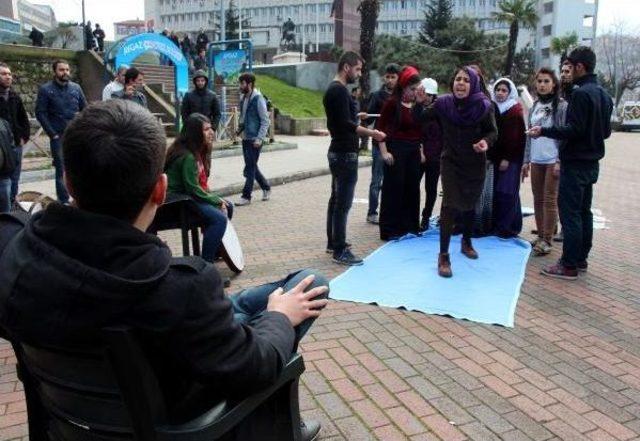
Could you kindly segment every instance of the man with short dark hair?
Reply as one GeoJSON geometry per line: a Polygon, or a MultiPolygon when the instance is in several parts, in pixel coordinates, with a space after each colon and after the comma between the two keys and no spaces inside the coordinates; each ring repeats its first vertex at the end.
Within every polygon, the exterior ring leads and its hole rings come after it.
{"type": "Polygon", "coordinates": [[[209,41],[209,39],[203,28],[200,28],[199,33],[196,38],[196,50],[199,54],[201,50],[205,50],[206,51],[209,41]]]}
{"type": "MultiPolygon", "coordinates": [[[[173,258],[167,245],[155,236],[145,233],[165,199],[168,183],[163,170],[167,143],[163,128],[147,110],[128,101],[111,100],[92,104],[68,126],[63,142],[66,183],[74,199],[73,207],[55,203],[33,216],[23,229],[9,218],[0,218],[0,326],[13,341],[67,348],[100,346],[100,330],[110,326],[126,325],[132,328],[157,376],[170,420],[179,423],[193,420],[222,399],[237,401],[274,383],[295,349],[298,342],[327,303],[327,280],[308,270],[295,273],[278,282],[249,289],[228,297],[224,294],[220,275],[214,266],[197,257],[173,258]]],[[[319,423],[309,423],[302,428],[302,440],[313,440],[319,430],[319,423]]]]}
{"type": "Polygon", "coordinates": [[[101,29],[100,25],[96,23],[95,25],[95,29],[92,34],[96,40],[98,46],[98,50],[100,53],[104,52],[104,41],[106,36],[104,31],[105,30],[101,29]]]}
{"type": "Polygon", "coordinates": [[[124,76],[124,85],[123,89],[112,94],[112,98],[132,101],[140,105],[145,108],[148,108],[146,96],[142,92],[144,85],[144,76],[142,72],[134,67],[130,67],[126,72],[124,76]]]}
{"type": "Polygon", "coordinates": [[[270,121],[266,101],[259,90],[255,88],[256,78],[252,73],[242,73],[238,79],[240,92],[242,96],[240,104],[240,127],[237,134],[243,133],[242,143],[245,166],[243,173],[245,182],[241,197],[234,205],[241,206],[250,204],[255,180],[258,183],[263,193],[262,201],[269,201],[271,193],[271,187],[266,179],[262,174],[258,166],[258,162],[263,144],[268,132],[270,121]]]}
{"type": "MultiPolygon", "coordinates": [[[[371,181],[369,189],[369,203],[367,215],[367,222],[378,225],[378,213],[379,197],[382,186],[382,182],[384,173],[384,161],[381,156],[378,142],[372,139],[372,172],[371,181]]],[[[385,68],[385,73],[383,79],[383,86],[377,91],[372,94],[367,112],[369,114],[380,114],[384,104],[391,96],[392,92],[396,85],[401,68],[398,64],[390,63],[385,68]]],[[[367,125],[377,124],[378,118],[371,117],[366,120],[367,125]]]]}
{"type": "Polygon", "coordinates": [[[560,74],[561,90],[562,97],[565,101],[569,102],[573,90],[575,86],[573,83],[573,67],[569,61],[565,60],[561,66],[560,74]]]}
{"type": "Polygon", "coordinates": [[[197,55],[194,59],[194,68],[196,71],[200,70],[204,70],[207,68],[206,51],[205,49],[200,49],[197,54],[197,55]]]}
{"type": "Polygon", "coordinates": [[[348,213],[352,205],[358,170],[358,136],[369,136],[378,142],[384,140],[385,134],[377,130],[372,130],[359,125],[358,118],[351,103],[352,99],[346,86],[354,83],[360,78],[363,65],[362,57],[357,53],[349,51],[343,54],[339,61],[337,74],[324,95],[323,102],[327,119],[327,126],[331,135],[331,141],[328,154],[328,160],[332,178],[331,196],[328,204],[327,217],[327,253],[332,253],[334,262],[345,265],[362,265],[362,260],[351,253],[350,246],[346,241],[346,232],[348,213]]]}
{"type": "Polygon", "coordinates": [[[41,86],[38,92],[36,103],[36,117],[44,130],[50,138],[50,145],[53,162],[55,169],[55,182],[58,201],[66,204],[69,200],[69,196],[63,181],[63,165],[61,153],[61,137],[68,123],[74,118],[76,114],[84,109],[86,105],[86,99],[80,86],[70,80],[71,70],[67,61],[57,60],[52,63],[54,79],[41,86]]]}
{"type": "Polygon", "coordinates": [[[12,89],[13,79],[12,73],[8,65],[4,63],[0,63],[0,117],[8,122],[11,128],[15,148],[16,160],[16,164],[11,177],[10,201],[13,203],[18,192],[18,188],[21,171],[22,155],[22,146],[29,140],[30,134],[30,122],[22,100],[19,94],[12,89]]]}
{"type": "Polygon", "coordinates": [[[183,122],[193,113],[199,113],[205,115],[210,119],[212,128],[214,132],[218,130],[218,126],[221,118],[220,103],[215,93],[208,88],[209,80],[208,76],[204,70],[199,70],[194,73],[193,81],[194,89],[185,95],[181,104],[181,114],[183,122]]]}
{"type": "Polygon", "coordinates": [[[587,271],[589,253],[592,246],[593,228],[593,216],[591,210],[593,186],[597,181],[599,173],[599,160],[605,156],[605,140],[611,135],[611,127],[610,120],[613,109],[613,101],[604,89],[598,85],[595,71],[596,55],[590,47],[580,46],[572,51],[567,58],[572,67],[573,82],[576,87],[572,91],[567,112],[565,126],[542,128],[538,126],[532,127],[528,132],[531,137],[543,136],[566,141],[560,150],[561,169],[558,201],[560,218],[564,236],[562,257],[557,264],[543,268],[542,275],[569,280],[576,280],[579,272],[587,271]]]}

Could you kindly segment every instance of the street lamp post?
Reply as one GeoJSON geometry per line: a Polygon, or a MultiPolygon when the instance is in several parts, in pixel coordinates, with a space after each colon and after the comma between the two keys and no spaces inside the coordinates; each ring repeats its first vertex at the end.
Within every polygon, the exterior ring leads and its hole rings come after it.
{"type": "Polygon", "coordinates": [[[87,50],[89,49],[87,45],[87,37],[85,34],[86,30],[85,5],[85,0],[82,0],[81,6],[82,8],[82,30],[81,34],[84,41],[83,44],[84,49],[87,50]]]}

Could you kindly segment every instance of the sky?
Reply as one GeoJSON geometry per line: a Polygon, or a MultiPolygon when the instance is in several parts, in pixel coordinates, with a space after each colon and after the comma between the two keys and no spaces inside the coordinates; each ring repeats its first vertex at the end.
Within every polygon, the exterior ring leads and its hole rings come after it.
{"type": "MultiPolygon", "coordinates": [[[[139,18],[144,19],[144,0],[85,0],[86,16],[92,23],[99,22],[107,34],[107,39],[112,39],[114,33],[113,22],[139,18]]],[[[624,19],[628,29],[640,31],[640,5],[638,0],[599,0],[598,33],[604,32],[617,20],[624,19]]],[[[42,3],[52,5],[55,11],[58,21],[81,21],[81,0],[31,0],[35,3],[42,3]]],[[[300,0],[304,2],[313,0],[300,0]]]]}

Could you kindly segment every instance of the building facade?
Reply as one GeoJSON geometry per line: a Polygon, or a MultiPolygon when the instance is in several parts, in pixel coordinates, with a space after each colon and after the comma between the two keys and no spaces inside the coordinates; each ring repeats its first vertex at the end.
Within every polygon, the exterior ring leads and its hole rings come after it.
{"type": "Polygon", "coordinates": [[[33,3],[27,0],[3,0],[0,4],[0,16],[10,19],[19,21],[23,31],[30,31],[34,26],[38,29],[44,32],[51,30],[57,27],[57,22],[53,9],[48,5],[44,5],[33,3]]]}
{"type": "Polygon", "coordinates": [[[115,41],[125,38],[132,35],[135,35],[146,32],[153,27],[151,23],[147,23],[146,21],[142,20],[127,20],[113,23],[114,29],[114,37],[115,41]]]}
{"type": "MultiPolygon", "coordinates": [[[[243,29],[243,36],[251,38],[257,51],[268,51],[275,54],[280,44],[282,24],[290,17],[296,25],[296,44],[305,44],[305,52],[309,53],[335,45],[348,49],[356,49],[359,44],[359,14],[357,10],[358,0],[235,0],[235,5],[239,8],[242,19],[250,23],[249,29],[243,29]]],[[[598,0],[538,0],[540,20],[537,28],[531,31],[521,30],[518,46],[523,47],[529,44],[535,49],[537,65],[557,66],[558,57],[550,53],[551,38],[563,36],[572,31],[578,33],[581,44],[590,44],[595,37],[598,0]]],[[[203,29],[210,34],[210,38],[217,39],[216,31],[220,22],[220,0],[145,0],[145,19],[155,21],[157,30],[166,29],[194,34],[203,29]]],[[[417,37],[424,19],[424,11],[429,0],[381,0],[381,8],[378,20],[378,33],[410,37],[417,37]]],[[[454,16],[459,17],[466,16],[476,19],[479,28],[489,32],[508,32],[508,27],[492,18],[492,13],[496,11],[498,0],[453,0],[454,16]]],[[[224,0],[227,8],[230,0],[224,0]]]]}

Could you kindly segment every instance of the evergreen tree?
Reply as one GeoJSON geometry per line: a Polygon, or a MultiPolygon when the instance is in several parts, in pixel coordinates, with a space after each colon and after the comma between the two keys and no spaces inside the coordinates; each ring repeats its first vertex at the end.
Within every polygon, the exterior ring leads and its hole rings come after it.
{"type": "Polygon", "coordinates": [[[439,30],[440,31],[447,29],[453,17],[453,0],[431,0],[424,11],[425,17],[419,35],[419,41],[431,45],[438,47],[444,46],[439,40],[437,35],[439,30]]]}

